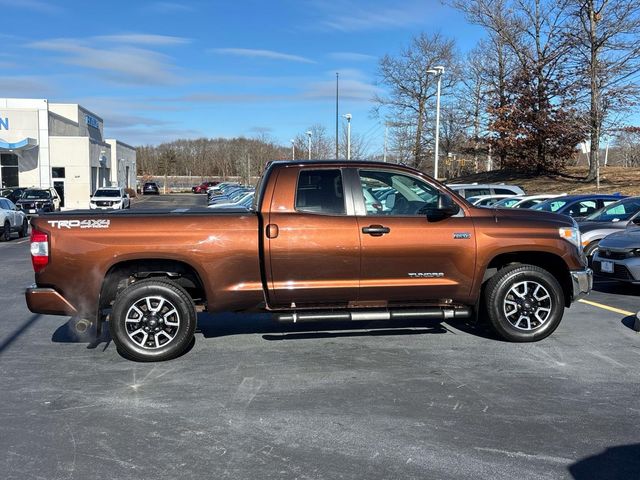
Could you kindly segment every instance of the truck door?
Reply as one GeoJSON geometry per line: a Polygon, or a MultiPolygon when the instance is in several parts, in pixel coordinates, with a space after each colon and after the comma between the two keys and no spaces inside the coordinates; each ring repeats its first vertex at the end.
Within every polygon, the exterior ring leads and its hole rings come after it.
{"type": "Polygon", "coordinates": [[[461,211],[460,215],[430,221],[426,214],[427,208],[436,206],[439,190],[422,179],[405,172],[388,169],[359,169],[350,184],[354,190],[361,190],[361,195],[353,193],[358,222],[358,231],[361,241],[361,280],[359,298],[360,302],[387,300],[390,304],[397,302],[441,303],[451,298],[463,298],[469,294],[474,276],[476,256],[476,246],[473,221],[461,211]]]}
{"type": "Polygon", "coordinates": [[[357,299],[360,273],[360,239],[351,195],[345,196],[342,170],[334,166],[306,168],[291,166],[281,168],[278,173],[264,230],[265,260],[265,271],[269,288],[269,305],[280,307],[329,306],[334,305],[343,306],[357,299]]]}

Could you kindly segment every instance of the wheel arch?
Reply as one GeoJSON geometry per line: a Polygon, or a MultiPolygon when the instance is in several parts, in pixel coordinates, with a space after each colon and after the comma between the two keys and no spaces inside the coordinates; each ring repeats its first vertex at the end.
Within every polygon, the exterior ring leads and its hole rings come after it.
{"type": "Polygon", "coordinates": [[[122,261],[111,266],[106,274],[100,291],[99,308],[100,312],[110,307],[119,292],[132,283],[139,280],[156,277],[169,279],[184,288],[196,304],[206,304],[206,291],[201,277],[196,269],[191,265],[182,261],[157,258],[147,258],[122,261]]]}
{"type": "Polygon", "coordinates": [[[496,256],[492,259],[487,266],[482,283],[482,290],[486,286],[487,282],[500,270],[508,266],[519,264],[525,264],[537,266],[547,271],[553,275],[563,289],[564,300],[567,307],[571,304],[572,288],[573,288],[569,269],[566,263],[562,257],[552,253],[540,251],[528,251],[524,252],[517,252],[503,253],[496,256]]]}

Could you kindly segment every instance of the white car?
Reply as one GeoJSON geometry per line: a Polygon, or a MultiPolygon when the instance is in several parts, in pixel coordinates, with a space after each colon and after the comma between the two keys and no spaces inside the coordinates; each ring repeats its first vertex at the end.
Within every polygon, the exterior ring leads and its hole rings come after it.
{"type": "Polygon", "coordinates": [[[524,195],[525,193],[522,188],[516,185],[510,185],[502,183],[496,184],[483,184],[474,183],[470,184],[447,184],[446,186],[460,195],[465,198],[481,195],[524,195]]]}
{"type": "Polygon", "coordinates": [[[526,209],[534,207],[537,204],[550,199],[567,195],[563,193],[561,194],[545,194],[521,196],[515,196],[499,201],[492,205],[493,207],[504,208],[515,208],[526,209]]]}
{"type": "Polygon", "coordinates": [[[117,209],[126,209],[130,208],[130,200],[129,196],[122,187],[101,187],[96,190],[90,200],[90,209],[100,209],[104,210],[117,209]]]}
{"type": "Polygon", "coordinates": [[[475,206],[482,207],[492,206],[494,204],[504,199],[514,197],[514,195],[508,194],[500,194],[496,195],[479,195],[465,198],[466,200],[475,206]]]}
{"type": "Polygon", "coordinates": [[[19,237],[22,238],[26,236],[28,232],[28,222],[26,216],[22,211],[17,209],[14,203],[10,200],[6,198],[0,197],[0,226],[2,229],[2,233],[0,236],[0,240],[7,241],[11,239],[11,232],[17,232],[19,237]]]}

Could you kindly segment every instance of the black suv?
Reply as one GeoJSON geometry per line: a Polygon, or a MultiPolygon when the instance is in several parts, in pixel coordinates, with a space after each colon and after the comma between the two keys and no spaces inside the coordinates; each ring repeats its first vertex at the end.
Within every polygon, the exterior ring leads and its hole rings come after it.
{"type": "Polygon", "coordinates": [[[143,187],[142,191],[143,195],[147,195],[152,194],[159,195],[160,193],[157,183],[153,182],[146,182],[143,187]]]}
{"type": "Polygon", "coordinates": [[[16,205],[19,209],[23,210],[25,214],[32,215],[49,212],[59,211],[60,209],[61,200],[57,192],[54,188],[29,188],[24,191],[19,199],[17,200],[16,205]]]}

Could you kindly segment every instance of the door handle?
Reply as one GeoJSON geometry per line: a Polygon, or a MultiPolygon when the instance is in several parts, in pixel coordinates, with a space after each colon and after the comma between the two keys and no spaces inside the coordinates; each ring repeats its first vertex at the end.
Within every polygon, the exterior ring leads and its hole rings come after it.
{"type": "Polygon", "coordinates": [[[391,228],[380,225],[371,225],[368,227],[363,227],[362,229],[362,233],[371,235],[372,236],[382,236],[382,235],[390,233],[390,229],[391,228]]]}
{"type": "Polygon", "coordinates": [[[267,238],[272,239],[277,238],[279,233],[279,229],[277,224],[268,224],[266,227],[266,234],[267,238]]]}

